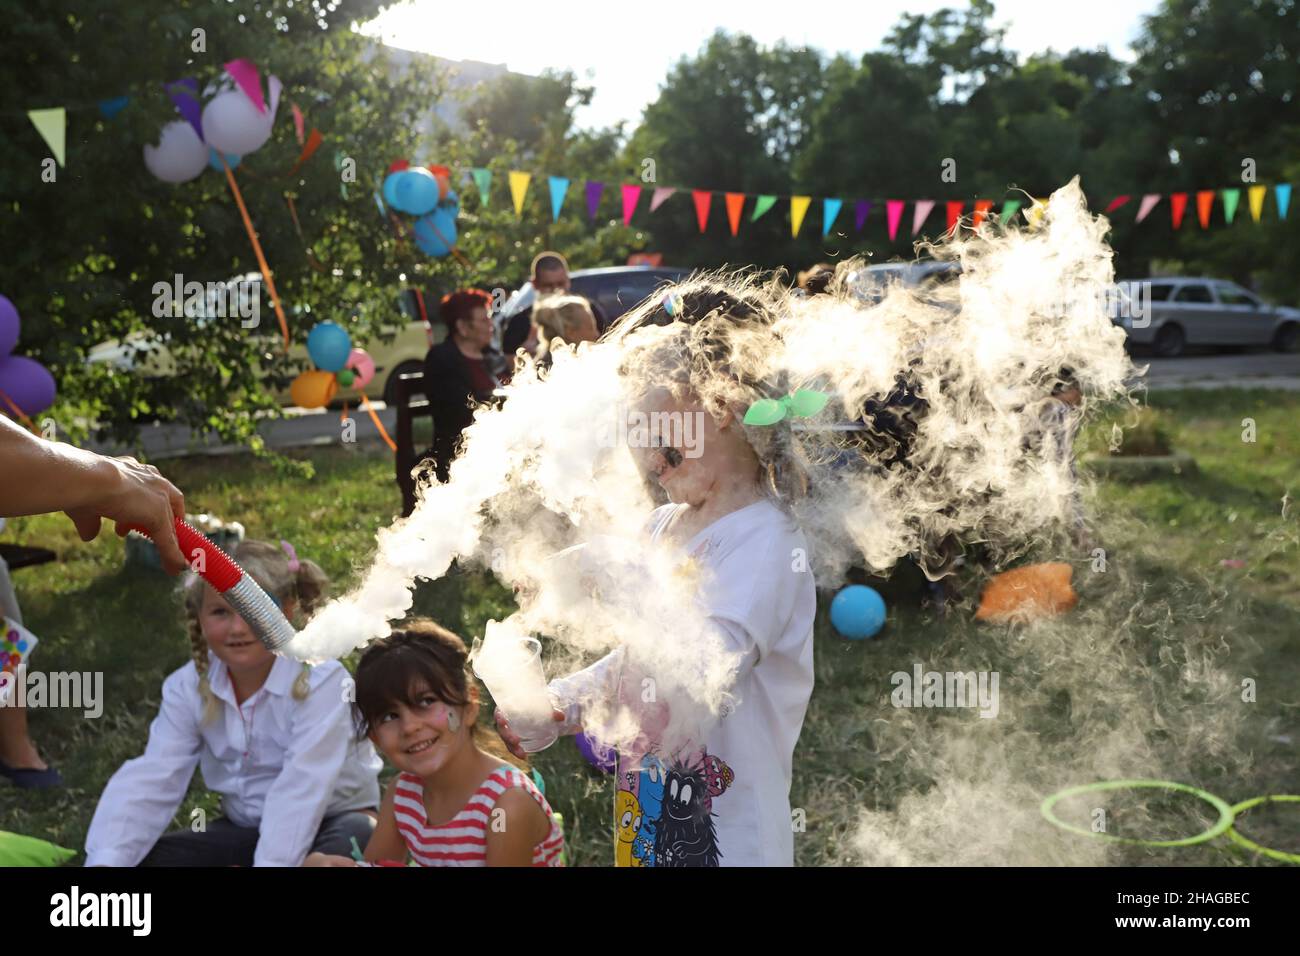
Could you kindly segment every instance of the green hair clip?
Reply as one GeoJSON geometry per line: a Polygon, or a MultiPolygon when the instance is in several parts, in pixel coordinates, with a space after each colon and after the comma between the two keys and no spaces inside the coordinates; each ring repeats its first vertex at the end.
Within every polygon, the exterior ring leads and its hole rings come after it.
{"type": "Polygon", "coordinates": [[[829,400],[829,395],[810,389],[797,389],[796,391],[779,399],[761,399],[753,403],[748,409],[743,419],[744,425],[767,426],[778,423],[789,415],[793,417],[808,418],[815,416],[825,407],[829,400]]]}

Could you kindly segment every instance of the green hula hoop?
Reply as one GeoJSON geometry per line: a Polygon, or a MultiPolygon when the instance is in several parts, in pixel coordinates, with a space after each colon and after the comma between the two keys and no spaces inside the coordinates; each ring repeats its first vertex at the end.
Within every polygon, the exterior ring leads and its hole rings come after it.
{"type": "Polygon", "coordinates": [[[1271,801],[1284,802],[1300,802],[1300,795],[1272,795],[1252,798],[1237,804],[1231,808],[1234,818],[1234,825],[1227,830],[1227,834],[1231,840],[1244,848],[1282,862],[1300,864],[1300,854],[1296,854],[1261,846],[1241,835],[1235,828],[1235,818],[1244,812],[1262,803],[1271,801]]]}
{"type": "Polygon", "coordinates": [[[1180,847],[1196,845],[1210,841],[1230,830],[1234,819],[1234,809],[1220,798],[1203,790],[1179,782],[1145,779],[1105,781],[1068,788],[1046,798],[1040,806],[1041,814],[1051,823],[1070,832],[1118,843],[1159,847],[1180,847]],[[1132,788],[1149,788],[1171,790],[1191,794],[1208,803],[1219,812],[1219,820],[1203,833],[1177,840],[1148,840],[1113,836],[1065,823],[1054,815],[1053,808],[1058,801],[1067,797],[1081,794],[1132,788]]]}

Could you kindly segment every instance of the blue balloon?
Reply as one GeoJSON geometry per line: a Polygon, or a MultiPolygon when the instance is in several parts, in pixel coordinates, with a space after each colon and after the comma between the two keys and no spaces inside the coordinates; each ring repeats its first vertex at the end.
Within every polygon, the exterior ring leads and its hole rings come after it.
{"type": "Polygon", "coordinates": [[[393,201],[389,204],[402,211],[413,215],[422,216],[432,211],[439,204],[440,192],[437,180],[428,170],[422,167],[411,167],[398,175],[393,192],[393,201]]]}
{"type": "Polygon", "coordinates": [[[398,183],[404,170],[388,174],[383,183],[382,190],[383,199],[388,206],[393,209],[401,209],[397,204],[396,191],[398,183]]]}
{"type": "Polygon", "coordinates": [[[886,618],[886,606],[880,594],[872,588],[864,585],[850,585],[841,590],[832,601],[830,611],[833,627],[845,638],[857,640],[873,637],[884,625],[886,618]]]}
{"type": "Polygon", "coordinates": [[[335,323],[327,321],[318,324],[308,333],[307,348],[310,356],[319,371],[336,372],[344,368],[352,349],[350,337],[344,329],[335,323]]]}
{"type": "MultiPolygon", "coordinates": [[[[218,172],[223,172],[219,154],[215,148],[210,147],[209,166],[214,170],[218,172]]],[[[226,162],[231,169],[237,168],[242,158],[234,154],[227,153],[225,156],[226,162]]]]}
{"type": "Polygon", "coordinates": [[[416,221],[413,232],[416,243],[423,252],[434,257],[447,256],[456,243],[457,236],[456,223],[456,207],[439,206],[431,213],[416,221]]]}

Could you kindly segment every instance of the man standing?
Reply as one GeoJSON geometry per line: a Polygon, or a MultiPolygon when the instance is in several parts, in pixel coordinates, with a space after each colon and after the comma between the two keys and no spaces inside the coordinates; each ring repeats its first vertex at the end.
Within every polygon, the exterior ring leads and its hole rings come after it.
{"type": "MultiPolygon", "coordinates": [[[[535,257],[530,267],[530,280],[535,292],[535,302],[548,294],[569,294],[571,285],[567,260],[560,252],[544,251],[535,257]]],[[[517,350],[530,340],[532,327],[532,307],[520,311],[511,318],[502,338],[502,348],[505,355],[513,356],[517,350]]],[[[589,301],[599,329],[603,332],[607,325],[606,317],[596,303],[589,301]]]]}

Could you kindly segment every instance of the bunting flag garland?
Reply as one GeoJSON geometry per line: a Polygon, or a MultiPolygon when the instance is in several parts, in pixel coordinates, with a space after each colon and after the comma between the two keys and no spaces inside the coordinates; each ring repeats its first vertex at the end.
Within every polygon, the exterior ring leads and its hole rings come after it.
{"type": "Polygon", "coordinates": [[[811,202],[811,196],[791,196],[791,221],[792,237],[797,237],[808,208],[811,202]]]}
{"type": "Polygon", "coordinates": [[[1171,211],[1171,220],[1173,228],[1176,230],[1180,228],[1183,220],[1188,197],[1187,192],[1177,192],[1170,195],[1171,211]]]}
{"type": "Polygon", "coordinates": [[[1232,225],[1240,198],[1240,190],[1236,188],[1222,190],[1221,195],[1224,212],[1225,224],[1232,225]]]}
{"type": "Polygon", "coordinates": [[[586,182],[585,190],[586,202],[589,220],[594,220],[597,215],[599,204],[604,188],[604,183],[599,181],[589,181],[586,182]]]}
{"type": "Polygon", "coordinates": [[[205,141],[201,121],[201,106],[199,98],[199,88],[197,80],[193,78],[186,78],[165,84],[164,89],[179,113],[191,126],[201,141],[205,141]]]}
{"type": "Polygon", "coordinates": [[[470,170],[471,177],[476,185],[479,194],[481,206],[486,208],[489,202],[490,188],[492,174],[490,170],[486,168],[479,167],[470,170]]]}
{"type": "Polygon", "coordinates": [[[946,201],[946,232],[952,232],[959,222],[965,206],[964,201],[946,201]]]}
{"type": "Polygon", "coordinates": [[[887,200],[886,205],[889,239],[894,242],[898,230],[905,204],[904,200],[887,200]]]}
{"type": "Polygon", "coordinates": [[[101,115],[105,119],[110,121],[128,105],[130,100],[130,96],[119,96],[99,101],[97,106],[101,115]]]}
{"type": "Polygon", "coordinates": [[[46,109],[28,110],[27,116],[50,149],[60,168],[65,166],[66,111],[63,107],[46,109]]]}
{"type": "Polygon", "coordinates": [[[675,187],[657,187],[654,191],[649,208],[650,213],[655,212],[662,204],[676,192],[675,187]]]}
{"type": "Polygon", "coordinates": [[[1127,194],[1122,194],[1112,199],[1105,209],[1105,213],[1108,215],[1126,204],[1132,198],[1127,194]]]}
{"type": "Polygon", "coordinates": [[[755,222],[774,206],[778,198],[774,195],[765,194],[757,196],[754,208],[751,214],[751,222],[755,222]]]}
{"type": "Polygon", "coordinates": [[[1021,205],[1021,201],[1017,200],[1005,200],[1000,216],[1001,226],[1006,227],[1019,209],[1021,205]]]}
{"type": "Polygon", "coordinates": [[[729,226],[733,237],[737,236],[745,198],[745,193],[727,192],[725,196],[729,226]]]}
{"type": "Polygon", "coordinates": [[[912,229],[912,235],[916,237],[935,204],[935,200],[923,199],[914,201],[914,209],[912,229]]]}
{"type": "Polygon", "coordinates": [[[1252,218],[1256,224],[1260,221],[1264,201],[1267,191],[1267,187],[1262,185],[1253,185],[1248,190],[1248,203],[1252,218]]]}
{"type": "Polygon", "coordinates": [[[304,142],[305,119],[301,110],[296,103],[291,101],[290,105],[295,127],[295,133],[297,141],[301,146],[304,142]]]}
{"type": "Polygon", "coordinates": [[[1213,190],[1203,190],[1196,193],[1198,219],[1202,229],[1208,228],[1215,194],[1213,190]]]}
{"type": "Polygon", "coordinates": [[[872,203],[867,200],[858,200],[855,204],[855,231],[860,233],[872,207],[872,203]]]}
{"type": "Polygon", "coordinates": [[[702,190],[692,190],[692,196],[696,212],[699,229],[701,233],[705,232],[711,204],[712,194],[710,191],[702,190]]]}
{"type": "Polygon", "coordinates": [[[259,71],[255,64],[249,59],[236,59],[224,64],[225,71],[234,79],[236,83],[249,99],[257,108],[260,113],[266,114],[267,107],[262,90],[259,71]]]}
{"type": "Polygon", "coordinates": [[[548,180],[550,193],[553,221],[556,221],[566,198],[570,183],[568,178],[552,176],[548,180]]]}
{"type": "Polygon", "coordinates": [[[822,236],[825,237],[829,232],[842,207],[842,200],[837,198],[825,198],[823,201],[823,223],[822,236]]]}
{"type": "Polygon", "coordinates": [[[1140,224],[1158,203],[1161,198],[1159,194],[1146,194],[1142,199],[1138,213],[1135,221],[1140,224]]]}
{"type": "Polygon", "coordinates": [[[1279,220],[1285,220],[1287,216],[1291,191],[1291,184],[1279,184],[1275,186],[1275,198],[1278,209],[1279,220]]]}
{"type": "Polygon", "coordinates": [[[630,226],[631,219],[635,212],[641,191],[641,187],[638,185],[623,184],[622,190],[623,222],[625,226],[630,226]]]}
{"type": "Polygon", "coordinates": [[[509,171],[509,184],[515,211],[518,217],[522,215],[522,208],[531,177],[531,173],[519,171],[509,171]]]}
{"type": "Polygon", "coordinates": [[[991,209],[993,204],[993,200],[976,200],[974,207],[974,211],[972,228],[977,231],[991,209]]]}

